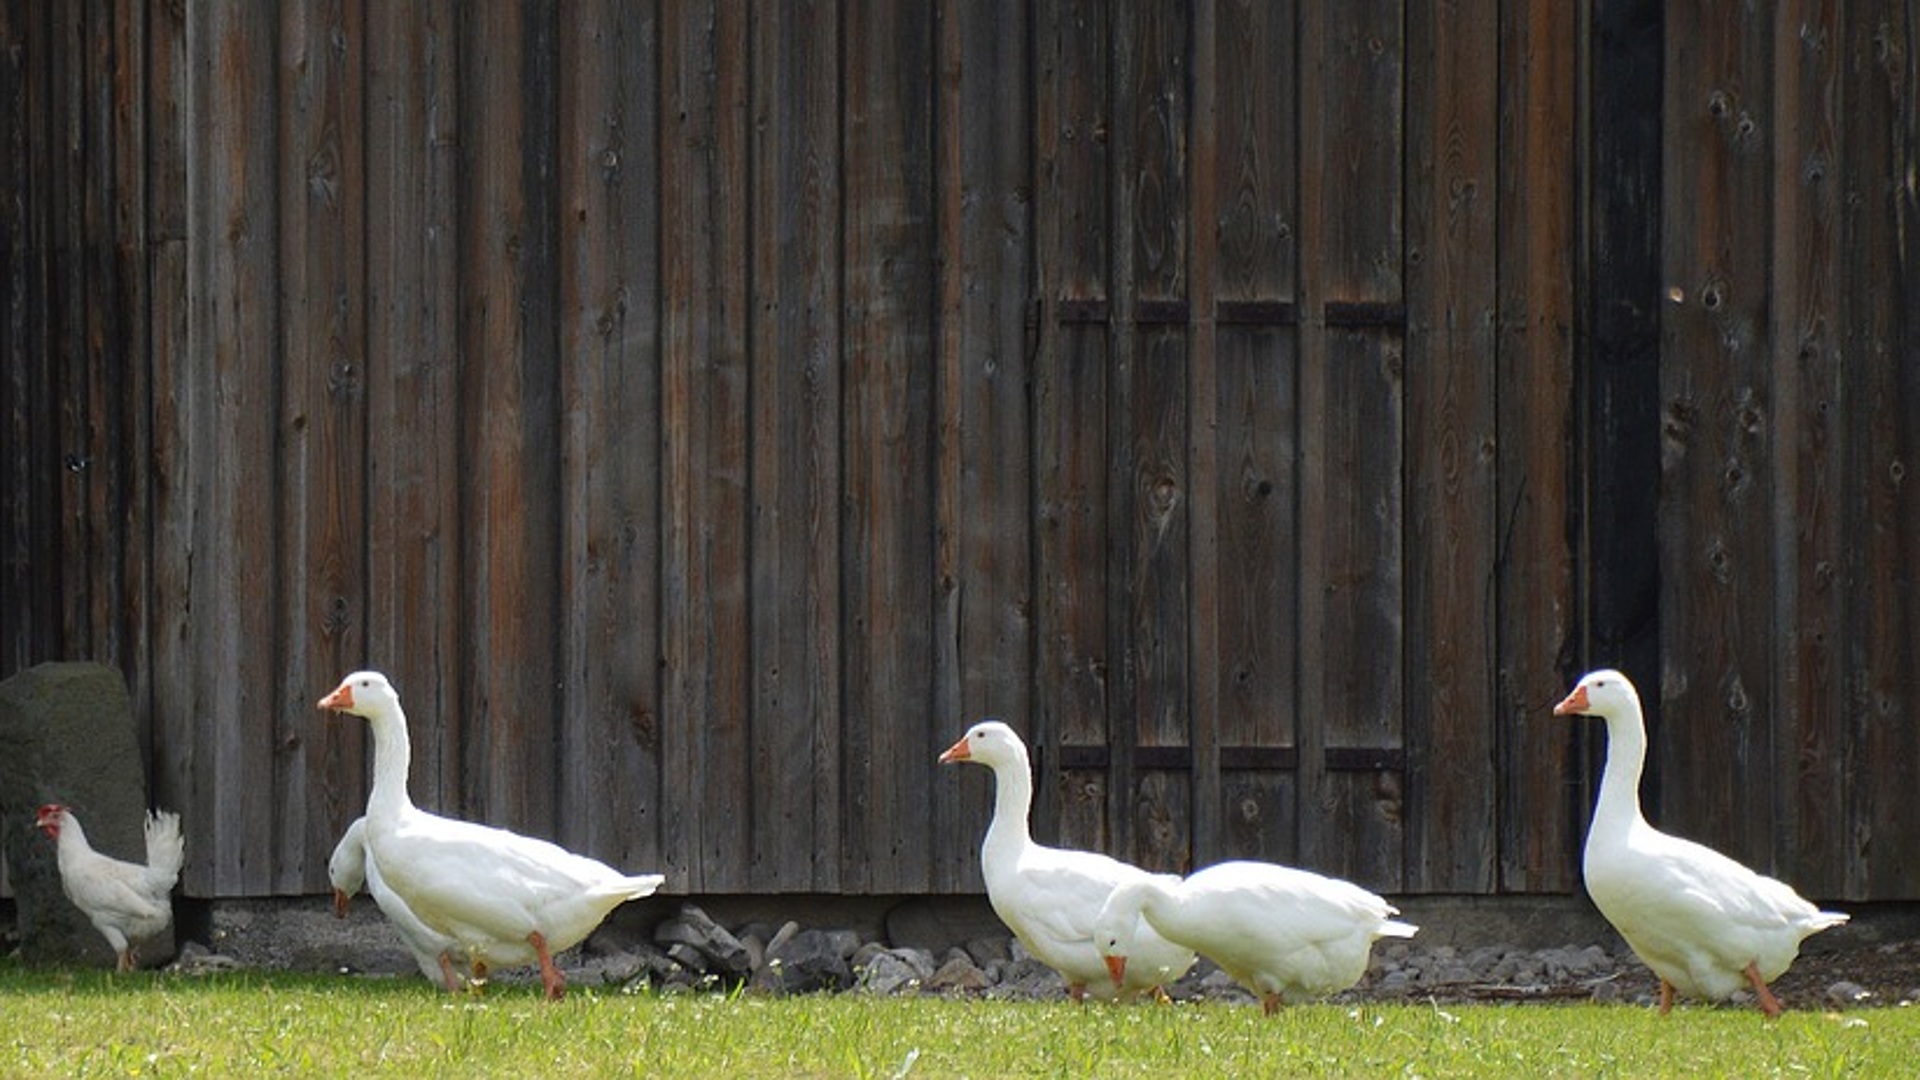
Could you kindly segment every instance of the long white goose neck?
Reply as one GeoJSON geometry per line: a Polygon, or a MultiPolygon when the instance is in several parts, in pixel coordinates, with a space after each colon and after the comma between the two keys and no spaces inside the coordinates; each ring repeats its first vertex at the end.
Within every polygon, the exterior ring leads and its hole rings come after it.
{"type": "Polygon", "coordinates": [[[1029,816],[1033,790],[1029,759],[1024,752],[1015,753],[1012,760],[995,763],[992,767],[996,778],[995,810],[983,844],[986,851],[1023,848],[1031,842],[1029,816]]]}
{"type": "Polygon", "coordinates": [[[404,712],[396,701],[390,708],[376,708],[366,717],[374,740],[374,761],[372,789],[369,794],[368,814],[388,818],[413,809],[407,786],[410,766],[410,741],[404,712]]]}
{"type": "Polygon", "coordinates": [[[1160,888],[1156,879],[1149,877],[1130,880],[1116,887],[1107,902],[1110,911],[1130,925],[1136,923],[1143,915],[1150,904],[1160,898],[1160,888]]]}
{"type": "Polygon", "coordinates": [[[1642,819],[1639,792],[1646,750],[1646,735],[1642,711],[1638,698],[1634,693],[1627,705],[1603,715],[1608,731],[1607,757],[1595,814],[1595,823],[1603,828],[1624,829],[1642,819]]]}

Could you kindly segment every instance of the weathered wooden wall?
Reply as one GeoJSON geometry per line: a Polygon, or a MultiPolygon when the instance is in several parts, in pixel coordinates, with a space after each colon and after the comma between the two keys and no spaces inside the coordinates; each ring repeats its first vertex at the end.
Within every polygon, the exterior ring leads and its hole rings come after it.
{"type": "Polygon", "coordinates": [[[1662,821],[1831,897],[1920,898],[1920,814],[1900,788],[1920,760],[1915,486],[1904,483],[1920,428],[1916,4],[1512,3],[979,0],[879,4],[334,0],[289,6],[0,0],[1,469],[0,676],[43,658],[96,657],[126,670],[153,745],[157,798],[187,812],[193,896],[316,892],[332,840],[364,800],[367,741],[311,704],[353,667],[388,670],[409,705],[420,803],[546,835],[624,866],[665,869],[674,892],[973,891],[989,781],[933,759],[972,719],[1004,715],[1036,744],[1039,833],[1168,869],[1242,855],[1303,863],[1391,892],[1554,892],[1572,889],[1600,736],[1546,713],[1588,663],[1627,666],[1656,708],[1650,799],[1662,821]]]}

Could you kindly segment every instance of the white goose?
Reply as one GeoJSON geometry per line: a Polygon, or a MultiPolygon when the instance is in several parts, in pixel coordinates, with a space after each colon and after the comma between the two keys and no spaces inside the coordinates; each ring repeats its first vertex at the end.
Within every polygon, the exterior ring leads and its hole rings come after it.
{"type": "Polygon", "coordinates": [[[1266,862],[1232,861],[1202,869],[1183,880],[1173,875],[1155,875],[1116,887],[1096,921],[1098,943],[1116,983],[1124,977],[1136,948],[1136,929],[1142,922],[1166,938],[1211,958],[1232,978],[1261,997],[1264,1012],[1271,1015],[1288,999],[1329,994],[1354,986],[1366,971],[1372,942],[1382,937],[1412,937],[1418,928],[1391,918],[1398,911],[1382,898],[1352,883],[1266,862]]]}
{"type": "Polygon", "coordinates": [[[429,981],[443,984],[450,992],[461,989],[462,981],[453,968],[452,954],[461,951],[453,939],[430,929],[387,887],[375,864],[367,857],[365,838],[366,820],[364,816],[354,820],[343,834],[329,859],[328,870],[336,917],[345,918],[351,898],[365,885],[381,911],[397,930],[424,975],[429,981]]]}
{"type": "Polygon", "coordinates": [[[1800,942],[1811,934],[1847,922],[1847,914],[1821,911],[1782,882],[1761,875],[1707,847],[1660,832],[1643,818],[1638,791],[1647,744],[1641,702],[1631,682],[1618,671],[1602,670],[1587,674],[1553,711],[1556,716],[1587,715],[1603,718],[1609,731],[1607,760],[1584,854],[1584,882],[1596,906],[1660,980],[1662,1015],[1670,1010],[1675,989],[1704,999],[1723,1000],[1750,984],[1765,1015],[1777,1016],[1782,1006],[1767,984],[1785,972],[1797,956],[1800,942]]]}
{"type": "Polygon", "coordinates": [[[1099,853],[1045,847],[1032,841],[1028,825],[1033,783],[1027,750],[1019,736],[1004,723],[989,720],[974,726],[938,758],[941,763],[975,762],[992,768],[996,785],[995,810],[981,848],[982,870],[991,906],[1033,956],[1062,974],[1075,1002],[1091,990],[1097,997],[1129,996],[1163,986],[1179,978],[1194,962],[1193,950],[1169,942],[1147,927],[1139,927],[1135,947],[1136,962],[1125,980],[1111,980],[1094,942],[1093,920],[1116,886],[1150,877],[1145,871],[1099,853]]]}
{"type": "Polygon", "coordinates": [[[548,999],[562,997],[565,984],[551,957],[581,941],[621,902],[651,895],[664,878],[657,874],[630,876],[544,841],[496,828],[430,814],[415,807],[407,791],[410,750],[405,716],[397,694],[383,674],[364,670],[350,675],[318,706],[366,718],[373,734],[375,763],[364,836],[368,866],[376,868],[385,885],[427,929],[458,944],[468,955],[478,977],[491,964],[511,966],[538,963],[548,999]]]}

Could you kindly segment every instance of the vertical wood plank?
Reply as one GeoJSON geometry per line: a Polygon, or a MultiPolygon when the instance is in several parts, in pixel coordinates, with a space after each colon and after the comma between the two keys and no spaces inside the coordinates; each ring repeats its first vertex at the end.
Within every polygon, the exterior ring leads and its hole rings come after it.
{"type": "Polygon", "coordinates": [[[467,584],[463,711],[470,726],[465,740],[462,803],[472,818],[548,836],[554,824],[554,764],[550,754],[527,751],[553,745],[555,723],[558,505],[557,402],[554,324],[552,126],[557,57],[552,52],[552,12],[545,4],[458,6],[460,151],[460,338],[464,479],[461,510],[468,524],[461,537],[467,584]]]}
{"type": "Polygon", "coordinates": [[[259,722],[275,710],[276,612],[282,599],[274,523],[278,474],[279,274],[273,157],[260,149],[277,145],[276,20],[257,18],[241,4],[215,3],[194,7],[188,37],[195,79],[193,130],[203,133],[202,169],[189,168],[189,236],[200,238],[189,267],[189,373],[196,405],[187,459],[194,504],[188,662],[194,677],[192,760],[183,814],[206,861],[189,865],[187,888],[202,895],[260,895],[273,888],[273,787],[259,780],[273,774],[272,727],[259,722]]]}
{"type": "MultiPolygon", "coordinates": [[[[1573,512],[1574,385],[1577,259],[1574,56],[1579,36],[1572,8],[1503,7],[1499,45],[1501,93],[1496,248],[1499,264],[1495,399],[1497,484],[1490,496],[1490,531],[1481,538],[1496,594],[1492,625],[1495,672],[1485,724],[1495,752],[1499,876],[1478,886],[1516,892],[1557,892],[1573,888],[1579,846],[1569,789],[1570,749],[1588,732],[1551,717],[1550,709],[1578,675],[1576,555],[1568,528],[1573,512]]],[[[1473,799],[1470,788],[1450,793],[1453,799],[1473,799]]]]}
{"type": "Polygon", "coordinates": [[[113,0],[93,0],[62,10],[72,31],[74,103],[63,111],[79,124],[66,138],[76,231],[57,243],[76,289],[65,297],[72,340],[71,367],[64,371],[74,428],[62,441],[63,517],[72,540],[66,553],[70,567],[86,578],[67,602],[80,633],[67,641],[67,655],[86,655],[120,669],[132,692],[136,726],[145,721],[146,705],[139,682],[148,666],[139,654],[146,598],[138,586],[144,560],[134,544],[143,515],[136,509],[144,487],[145,461],[137,446],[144,432],[143,404],[147,377],[141,342],[132,337],[141,293],[122,255],[138,237],[139,173],[125,171],[128,140],[138,142],[128,118],[138,104],[135,88],[140,77],[140,40],[128,37],[113,0]]]}
{"type": "Polygon", "coordinates": [[[933,67],[935,39],[930,9],[847,11],[841,32],[847,124],[843,131],[846,420],[844,428],[845,508],[843,543],[847,694],[843,739],[847,754],[845,887],[852,891],[918,891],[931,882],[930,831],[922,796],[935,780],[932,749],[940,745],[930,717],[931,625],[926,606],[932,595],[932,368],[933,320],[932,89],[919,76],[933,67]]]}
{"type": "Polygon", "coordinates": [[[752,431],[752,597],[753,682],[752,766],[757,790],[810,793],[809,798],[771,797],[754,806],[748,884],[752,889],[836,890],[842,875],[841,685],[840,483],[843,380],[839,236],[841,224],[839,13],[833,5],[772,6],[754,21],[751,157],[758,165],[752,188],[752,431]]]}
{"type": "Polygon", "coordinates": [[[1223,161],[1218,92],[1222,70],[1218,46],[1220,4],[1211,1],[1193,5],[1184,65],[1189,67],[1189,135],[1183,163],[1189,202],[1189,335],[1187,443],[1188,471],[1188,610],[1184,613],[1190,662],[1186,708],[1191,763],[1186,837],[1178,845],[1186,867],[1206,865],[1220,860],[1221,800],[1220,756],[1222,716],[1221,656],[1223,592],[1234,591],[1204,569],[1220,565],[1223,504],[1228,498],[1221,479],[1219,333],[1214,316],[1220,277],[1220,198],[1223,161]]]}
{"type": "Polygon", "coordinates": [[[1039,355],[1034,375],[1037,599],[1036,685],[1031,733],[1036,769],[1036,833],[1075,846],[1109,851],[1105,780],[1083,771],[1071,777],[1052,768],[1064,746],[1105,746],[1112,703],[1107,621],[1108,405],[1111,179],[1109,70],[1104,58],[1111,30],[1109,5],[1061,0],[1043,5],[1036,18],[1040,54],[1036,128],[1040,204],[1037,273],[1041,298],[1039,355]]]}
{"type": "MultiPolygon", "coordinates": [[[[1037,378],[1035,401],[1038,436],[1040,631],[1036,716],[1033,734],[1038,807],[1057,814],[1057,841],[1063,845],[1111,851],[1104,776],[1055,774],[1051,767],[1065,747],[1107,746],[1113,680],[1106,637],[1106,508],[1109,499],[1108,334],[1104,327],[1062,327],[1050,319],[1045,326],[1054,337],[1037,378]]],[[[1045,814],[1035,814],[1042,825],[1051,824],[1045,814]]]]}
{"type": "MultiPolygon", "coordinates": [[[[1408,37],[1431,45],[1410,55],[1408,98],[1420,105],[1408,111],[1406,127],[1410,173],[1407,197],[1408,301],[1405,476],[1406,632],[1420,646],[1406,651],[1405,735],[1408,757],[1407,887],[1423,891],[1486,892],[1495,883],[1495,772],[1496,592],[1497,386],[1496,313],[1501,294],[1526,295],[1524,279],[1506,285],[1499,260],[1484,257],[1495,248],[1502,190],[1498,185],[1502,40],[1501,5],[1490,1],[1456,6],[1418,3],[1409,6],[1408,37]]],[[[1533,58],[1570,69],[1572,56],[1533,58]]]]}
{"type": "Polygon", "coordinates": [[[0,540],[7,555],[0,562],[0,587],[12,601],[0,607],[0,677],[8,677],[30,665],[34,640],[31,598],[35,579],[29,554],[32,515],[30,374],[33,370],[28,338],[33,323],[28,296],[30,190],[29,124],[26,109],[32,63],[41,50],[28,48],[31,15],[47,9],[15,0],[0,5],[0,41],[10,46],[0,50],[0,290],[0,383],[8,409],[0,431],[0,540]]]}
{"type": "MultiPolygon", "coordinates": [[[[1400,343],[1373,331],[1331,330],[1328,335],[1326,470],[1331,478],[1319,510],[1326,537],[1326,620],[1319,630],[1326,662],[1323,749],[1396,749],[1401,746],[1407,645],[1403,620],[1403,490],[1399,470],[1403,459],[1404,389],[1400,343]]],[[[1303,857],[1317,869],[1354,880],[1377,891],[1402,890],[1405,799],[1402,774],[1394,769],[1337,770],[1329,757],[1302,766],[1327,769],[1320,815],[1304,819],[1303,857]]]]}
{"type": "MultiPolygon", "coordinates": [[[[1213,555],[1196,560],[1196,574],[1214,576],[1215,647],[1195,649],[1196,657],[1218,657],[1198,666],[1196,686],[1211,680],[1217,703],[1214,761],[1220,760],[1217,746],[1287,748],[1295,746],[1299,588],[1298,329],[1225,319],[1222,303],[1238,303],[1275,312],[1298,310],[1298,48],[1295,4],[1219,3],[1211,33],[1197,27],[1196,41],[1213,41],[1212,118],[1216,162],[1211,179],[1196,176],[1195,187],[1212,189],[1211,213],[1194,215],[1214,227],[1195,231],[1196,252],[1205,237],[1217,236],[1216,270],[1195,280],[1214,279],[1215,302],[1195,304],[1214,315],[1214,416],[1194,425],[1197,435],[1218,426],[1210,488],[1216,501],[1213,555]]],[[[1196,864],[1243,856],[1288,862],[1296,858],[1293,780],[1278,770],[1246,770],[1221,775],[1215,802],[1216,825],[1196,822],[1196,864]]],[[[1196,792],[1196,815],[1210,803],[1205,793],[1196,792]]]]}
{"type": "Polygon", "coordinates": [[[1666,95],[1667,144],[1694,151],[1669,155],[1665,168],[1666,277],[1681,300],[1666,307],[1661,384],[1664,409],[1661,519],[1661,612],[1665,659],[1660,688],[1666,719],[1651,735],[1650,757],[1659,762],[1657,823],[1716,846],[1741,861],[1767,869],[1771,863],[1772,701],[1773,587],[1777,564],[1769,511],[1775,407],[1767,360],[1767,305],[1772,187],[1771,20],[1730,6],[1669,13],[1666,95]]]}
{"type": "MultiPolygon", "coordinates": [[[[1305,574],[1323,590],[1314,622],[1303,621],[1303,634],[1316,639],[1320,667],[1302,663],[1301,670],[1315,672],[1317,714],[1326,718],[1320,748],[1302,741],[1303,771],[1326,768],[1317,752],[1327,747],[1396,748],[1401,744],[1405,650],[1402,580],[1404,343],[1387,328],[1329,326],[1324,336],[1324,383],[1308,405],[1322,430],[1307,468],[1323,470],[1304,512],[1325,534],[1305,574]]],[[[1325,162],[1319,205],[1326,232],[1319,246],[1325,303],[1404,304],[1402,267],[1403,29],[1397,5],[1383,2],[1345,5],[1324,14],[1325,95],[1319,107],[1323,157],[1303,153],[1303,160],[1325,162]]],[[[1312,865],[1385,891],[1399,888],[1403,877],[1401,776],[1368,770],[1327,775],[1315,813],[1303,814],[1302,858],[1312,865]]]]}
{"type": "MultiPolygon", "coordinates": [[[[112,393],[107,422],[116,426],[115,452],[118,483],[103,508],[119,533],[112,543],[117,578],[104,617],[114,623],[118,644],[114,651],[133,703],[143,758],[153,762],[152,560],[147,531],[153,505],[150,323],[154,317],[148,268],[150,248],[147,171],[149,35],[146,7],[128,0],[115,0],[103,15],[111,29],[110,92],[105,128],[108,132],[113,201],[105,208],[104,226],[111,244],[109,272],[118,294],[96,328],[101,340],[119,353],[106,359],[113,367],[102,377],[112,393]]],[[[150,798],[155,786],[151,767],[147,784],[150,798]]]]}
{"type": "MultiPolygon", "coordinates": [[[[189,632],[195,491],[188,452],[197,425],[190,364],[192,358],[189,225],[196,213],[189,200],[188,146],[191,136],[190,81],[194,78],[185,10],[164,7],[147,11],[144,159],[150,294],[144,330],[149,351],[151,516],[148,532],[151,732],[153,737],[152,796],[157,805],[183,809],[189,805],[194,722],[192,640],[189,632]]],[[[210,862],[196,843],[187,852],[186,888],[209,879],[210,862]]]]}
{"type": "Polygon", "coordinates": [[[582,5],[560,21],[559,156],[561,431],[561,674],[565,697],[558,730],[560,838],[571,848],[623,867],[652,868],[660,859],[659,815],[663,799],[659,754],[662,717],[657,569],[659,565],[659,378],[658,153],[659,30],[653,6],[610,2],[582,5]]]}
{"type": "MultiPolygon", "coordinates": [[[[1667,294],[1662,248],[1664,125],[1665,5],[1657,0],[1632,0],[1595,6],[1588,47],[1591,76],[1586,93],[1592,118],[1580,168],[1588,189],[1581,246],[1589,254],[1580,285],[1587,348],[1579,377],[1580,575],[1579,606],[1585,639],[1577,667],[1621,669],[1640,686],[1649,729],[1658,728],[1661,708],[1660,561],[1657,557],[1661,459],[1661,322],[1667,294]]],[[[1604,726],[1579,723],[1566,734],[1568,830],[1544,842],[1555,843],[1568,865],[1577,867],[1605,753],[1604,726]]],[[[1570,671],[1534,707],[1547,710],[1582,672],[1570,671]]],[[[1546,853],[1536,854],[1530,834],[1527,847],[1515,847],[1527,864],[1545,863],[1546,853]]],[[[1510,858],[1503,869],[1510,881],[1517,872],[1510,858]]],[[[1653,794],[1651,784],[1642,784],[1643,799],[1653,794]]],[[[1551,820],[1523,814],[1521,820],[1551,820]]]]}
{"type": "MultiPolygon", "coordinates": [[[[1298,160],[1296,167],[1299,206],[1297,241],[1299,254],[1297,291],[1301,314],[1298,333],[1298,461],[1296,506],[1301,522],[1314,520],[1327,496],[1330,477],[1325,466],[1313,467],[1327,453],[1328,337],[1321,313],[1330,285],[1327,263],[1320,253],[1331,235],[1325,224],[1326,173],[1314,164],[1326,160],[1329,120],[1327,75],[1331,63],[1325,7],[1307,2],[1298,11],[1298,160]]],[[[1327,533],[1319,527],[1302,527],[1297,534],[1295,571],[1299,582],[1294,650],[1297,679],[1293,689],[1297,759],[1294,781],[1296,834],[1289,845],[1302,866],[1323,868],[1329,846],[1311,823],[1323,819],[1327,795],[1324,768],[1325,729],[1317,719],[1325,715],[1328,698],[1326,681],[1320,677],[1327,659],[1322,633],[1328,609],[1328,591],[1324,573],[1328,554],[1327,533]]]]}
{"type": "MultiPolygon", "coordinates": [[[[964,727],[979,716],[999,714],[1031,724],[1034,640],[1031,492],[1034,436],[1026,395],[1033,371],[1028,347],[1033,234],[1029,62],[1028,6],[1017,0],[988,4],[946,4],[939,13],[940,75],[936,132],[939,249],[948,255],[939,263],[936,512],[934,735],[964,727]]],[[[973,833],[967,823],[986,820],[985,789],[942,784],[934,788],[934,889],[947,892],[978,879],[975,845],[947,841],[973,833]]]]}
{"type": "Polygon", "coordinates": [[[273,711],[277,799],[275,892],[296,893],[325,888],[320,870],[338,835],[340,813],[321,802],[328,789],[326,739],[314,728],[313,691],[357,667],[364,653],[365,365],[363,147],[361,140],[364,32],[358,2],[338,0],[289,12],[279,31],[279,252],[286,297],[280,325],[280,456],[276,516],[285,573],[278,631],[280,646],[273,711]]]}
{"type": "Polygon", "coordinates": [[[99,130],[91,111],[102,96],[90,84],[92,25],[86,3],[57,7],[49,24],[47,70],[48,137],[43,146],[46,185],[40,196],[49,206],[44,219],[46,347],[52,361],[47,376],[52,409],[46,416],[57,466],[40,474],[52,483],[46,493],[49,524],[58,544],[58,561],[49,567],[56,581],[60,651],[77,650],[93,656],[98,645],[94,606],[94,570],[99,567],[91,506],[100,486],[93,480],[112,471],[108,464],[96,469],[100,447],[93,436],[97,371],[90,362],[86,328],[94,302],[90,287],[92,253],[86,240],[100,171],[88,160],[99,130]]]}
{"type": "MultiPolygon", "coordinates": [[[[1129,738],[1115,740],[1124,746],[1191,748],[1189,729],[1188,570],[1190,555],[1187,501],[1191,486],[1186,440],[1190,410],[1187,340],[1182,329],[1144,332],[1141,350],[1130,371],[1121,372],[1118,394],[1125,400],[1120,460],[1126,472],[1127,531],[1116,539],[1121,548],[1123,592],[1115,603],[1124,614],[1126,698],[1132,706],[1129,738]]],[[[1130,801],[1127,812],[1131,841],[1117,836],[1117,855],[1159,872],[1191,869],[1191,771],[1115,770],[1113,778],[1130,801]]]]}
{"type": "Polygon", "coordinates": [[[1838,896],[1845,886],[1845,715],[1843,537],[1844,441],[1851,432],[1845,416],[1837,282],[1841,277],[1839,144],[1844,91],[1840,83],[1842,30],[1839,5],[1812,0],[1780,6],[1773,35],[1774,112],[1772,248],[1775,258],[1768,309],[1776,436],[1768,447],[1774,484],[1772,528],[1778,573],[1773,595],[1777,661],[1772,713],[1776,777],[1772,844],[1779,872],[1807,895],[1838,896]]]}
{"type": "Polygon", "coordinates": [[[1188,193],[1189,94],[1185,71],[1192,35],[1186,11],[1145,4],[1116,10],[1113,41],[1114,221],[1113,311],[1121,321],[1112,370],[1115,431],[1111,467],[1109,617],[1110,649],[1122,660],[1114,705],[1118,719],[1110,742],[1112,782],[1134,798],[1113,810],[1114,854],[1161,869],[1179,869],[1189,860],[1190,777],[1164,776],[1152,782],[1181,789],[1156,801],[1134,763],[1134,746],[1190,746],[1189,582],[1187,578],[1192,490],[1188,453],[1190,343],[1183,322],[1143,312],[1189,308],[1188,193]],[[1148,846],[1148,836],[1182,834],[1178,851],[1148,846]],[[1177,806],[1182,818],[1172,827],[1150,819],[1177,806]]]}
{"type": "MultiPolygon", "coordinates": [[[[469,659],[465,652],[462,495],[465,451],[461,440],[459,334],[458,34],[451,0],[410,5],[370,4],[365,9],[367,419],[366,568],[366,664],[390,675],[407,710],[412,741],[411,793],[421,806],[454,813],[460,809],[461,751],[472,728],[462,710],[469,659]]],[[[364,725],[325,717],[339,828],[363,809],[370,748],[364,725]]],[[[315,699],[345,670],[308,692],[315,699]]]]}
{"type": "Polygon", "coordinates": [[[662,188],[663,321],[662,424],[665,439],[664,548],[661,562],[668,728],[663,734],[667,781],[663,852],[673,882],[692,890],[723,891],[745,888],[751,817],[741,793],[748,791],[750,676],[748,667],[746,505],[747,284],[744,271],[750,261],[745,212],[752,179],[746,166],[750,20],[738,5],[718,4],[710,9],[671,10],[663,21],[663,96],[662,169],[684,181],[662,188]]]}
{"type": "Polygon", "coordinates": [[[1909,564],[1920,543],[1920,496],[1912,477],[1920,427],[1920,365],[1916,365],[1916,306],[1920,306],[1920,236],[1888,226],[1888,220],[1913,222],[1920,213],[1920,195],[1912,181],[1920,167],[1920,105],[1916,105],[1920,58],[1911,48],[1889,47],[1920,36],[1920,15],[1909,3],[1885,14],[1848,9],[1843,34],[1849,62],[1841,177],[1850,191],[1884,191],[1887,199],[1845,199],[1840,249],[1850,253],[1848,276],[1841,282],[1843,347],[1850,361],[1847,528],[1850,555],[1844,580],[1849,583],[1847,622],[1849,758],[1847,895],[1855,898],[1920,895],[1920,859],[1887,856],[1920,835],[1920,813],[1910,795],[1912,762],[1920,758],[1920,733],[1907,721],[1918,705],[1911,674],[1920,668],[1920,638],[1913,576],[1888,569],[1909,564]]]}

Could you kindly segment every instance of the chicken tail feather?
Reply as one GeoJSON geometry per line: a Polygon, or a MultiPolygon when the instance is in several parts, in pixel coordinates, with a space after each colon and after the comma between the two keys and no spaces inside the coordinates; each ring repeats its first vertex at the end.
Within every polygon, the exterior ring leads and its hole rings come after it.
{"type": "Polygon", "coordinates": [[[149,811],[145,825],[145,839],[148,870],[166,879],[168,890],[176,880],[184,861],[184,840],[180,827],[180,819],[178,813],[149,811]]]}

